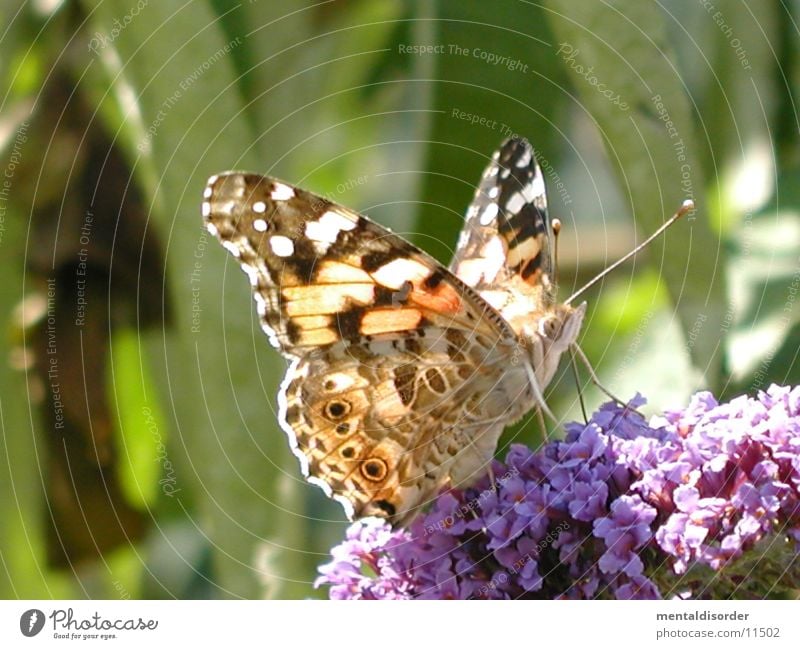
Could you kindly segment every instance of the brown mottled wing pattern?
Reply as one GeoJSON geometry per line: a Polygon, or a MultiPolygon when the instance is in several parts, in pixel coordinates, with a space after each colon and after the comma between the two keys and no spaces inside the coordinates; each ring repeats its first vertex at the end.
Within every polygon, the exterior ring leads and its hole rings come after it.
{"type": "Polygon", "coordinates": [[[379,516],[401,524],[409,521],[445,486],[462,486],[484,474],[504,425],[505,408],[494,412],[491,404],[507,400],[486,398],[501,383],[501,357],[487,358],[486,341],[473,340],[456,329],[430,328],[423,336],[401,337],[355,345],[338,344],[296,362],[288,373],[279,396],[281,418],[291,429],[290,440],[308,478],[342,503],[350,517],[379,516]]]}
{"type": "Polygon", "coordinates": [[[416,247],[353,211],[275,179],[253,174],[230,172],[209,178],[202,209],[207,229],[219,238],[250,278],[262,325],[273,345],[292,360],[279,396],[282,424],[308,478],[343,503],[351,516],[380,515],[396,522],[405,520],[446,483],[475,471],[491,459],[505,416],[505,403],[517,395],[486,396],[497,390],[515,332],[477,293],[416,247]]]}
{"type": "Polygon", "coordinates": [[[404,333],[431,326],[454,327],[495,336],[512,335],[503,320],[475,293],[432,258],[393,233],[349,209],[275,179],[254,174],[231,172],[211,177],[204,192],[203,213],[206,227],[234,255],[250,278],[263,325],[273,345],[289,357],[303,355],[309,349],[344,341],[359,341],[365,336],[404,333]]]}
{"type": "Polygon", "coordinates": [[[495,307],[517,332],[523,320],[552,306],[555,301],[555,287],[553,283],[552,225],[548,216],[544,179],[532,148],[525,139],[515,137],[505,141],[495,154],[484,172],[466,216],[465,224],[450,269],[465,283],[479,292],[484,299],[495,307]]]}

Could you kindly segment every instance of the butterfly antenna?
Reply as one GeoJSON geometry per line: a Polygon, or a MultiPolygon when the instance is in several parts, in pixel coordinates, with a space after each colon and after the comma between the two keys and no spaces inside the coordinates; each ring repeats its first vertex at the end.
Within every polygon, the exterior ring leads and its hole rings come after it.
{"type": "Polygon", "coordinates": [[[569,304],[575,299],[600,280],[636,254],[648,245],[659,236],[674,223],[695,208],[694,201],[686,199],[676,213],[643,242],[637,246],[623,257],[602,271],[586,284],[568,298],[564,303],[569,304]]]}
{"type": "Polygon", "coordinates": [[[560,220],[556,218],[552,220],[551,226],[553,231],[554,239],[554,262],[553,266],[554,270],[554,284],[558,287],[559,275],[559,262],[558,258],[559,242],[559,236],[562,225],[560,220]]]}

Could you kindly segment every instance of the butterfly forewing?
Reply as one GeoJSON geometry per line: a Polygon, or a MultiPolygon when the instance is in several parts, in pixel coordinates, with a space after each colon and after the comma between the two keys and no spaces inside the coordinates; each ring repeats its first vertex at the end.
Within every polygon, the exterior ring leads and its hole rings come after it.
{"type": "Polygon", "coordinates": [[[553,306],[555,299],[555,287],[552,282],[553,268],[553,230],[548,214],[544,179],[532,148],[524,138],[509,138],[495,153],[484,171],[474,197],[468,209],[463,230],[450,269],[468,285],[474,288],[513,325],[518,325],[518,315],[528,316],[553,306]]]}
{"type": "Polygon", "coordinates": [[[231,172],[212,177],[206,187],[203,212],[207,228],[216,235],[249,275],[262,323],[273,344],[290,357],[301,355],[307,350],[343,341],[357,342],[366,336],[405,334],[431,326],[455,327],[497,338],[511,335],[502,319],[475,294],[436,261],[400,237],[355,212],[326,199],[271,178],[254,174],[231,172]]]}

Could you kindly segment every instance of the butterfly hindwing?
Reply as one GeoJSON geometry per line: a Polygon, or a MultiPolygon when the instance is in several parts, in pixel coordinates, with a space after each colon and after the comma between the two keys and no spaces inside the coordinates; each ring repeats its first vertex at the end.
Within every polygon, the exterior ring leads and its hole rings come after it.
{"type": "Polygon", "coordinates": [[[486,426],[487,420],[505,416],[505,399],[490,398],[490,393],[499,386],[503,356],[487,363],[486,350],[456,329],[430,329],[425,337],[366,342],[358,345],[340,344],[298,360],[290,369],[279,394],[280,419],[305,474],[329,494],[342,502],[351,517],[382,516],[397,524],[413,517],[445,486],[463,486],[479,477],[492,457],[503,423],[486,426]]]}

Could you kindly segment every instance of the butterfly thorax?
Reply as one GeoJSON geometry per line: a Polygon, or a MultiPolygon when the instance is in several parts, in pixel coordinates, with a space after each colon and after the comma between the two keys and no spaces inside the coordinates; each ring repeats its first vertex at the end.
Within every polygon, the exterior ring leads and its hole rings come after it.
{"type": "MultiPolygon", "coordinates": [[[[520,339],[526,341],[530,360],[538,384],[542,389],[550,383],[558,367],[561,356],[575,343],[579,334],[585,313],[585,303],[576,308],[562,304],[556,304],[542,314],[530,320],[523,325],[520,334],[520,339]]],[[[535,405],[543,406],[542,402],[535,405]]]]}
{"type": "Polygon", "coordinates": [[[512,325],[516,324],[518,335],[510,352],[505,352],[504,371],[499,389],[506,397],[506,416],[509,422],[516,421],[535,407],[544,407],[542,393],[549,384],[557,370],[561,356],[577,339],[585,313],[585,303],[576,308],[562,304],[556,304],[546,309],[520,316],[518,322],[510,321],[512,325]]]}

